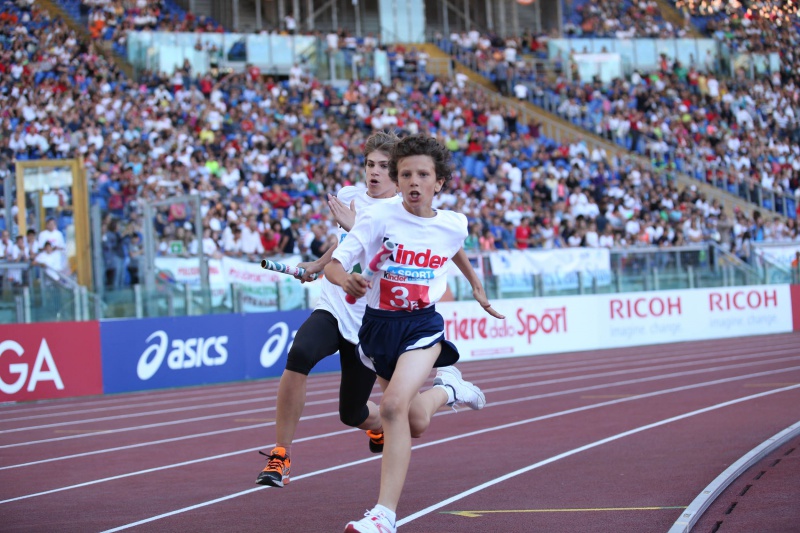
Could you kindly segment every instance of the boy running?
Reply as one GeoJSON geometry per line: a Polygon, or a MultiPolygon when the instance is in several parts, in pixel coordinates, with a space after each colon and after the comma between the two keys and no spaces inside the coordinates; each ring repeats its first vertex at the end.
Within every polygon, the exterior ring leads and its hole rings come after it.
{"type": "MultiPolygon", "coordinates": [[[[467,218],[463,214],[431,208],[433,199],[451,177],[449,151],[432,138],[416,135],[405,138],[396,145],[389,164],[389,174],[402,193],[402,202],[360,211],[357,220],[348,237],[333,254],[333,259],[325,268],[326,277],[355,298],[366,297],[366,309],[359,335],[358,352],[363,362],[375,369],[384,394],[379,408],[385,437],[378,502],[361,520],[348,522],[345,533],[396,533],[396,511],[410,461],[411,439],[427,428],[434,413],[442,406],[463,403],[474,409],[481,409],[485,404],[485,397],[478,387],[462,379],[459,371],[451,366],[460,358],[455,346],[444,338],[444,319],[435,311],[435,304],[446,292],[448,265],[460,250],[467,233],[467,218]],[[387,239],[397,247],[370,284],[358,273],[348,273],[354,264],[363,264],[375,255],[387,239]],[[432,388],[422,394],[418,393],[434,366],[439,368],[432,388]]],[[[481,302],[486,309],[489,302],[481,302]]]]}

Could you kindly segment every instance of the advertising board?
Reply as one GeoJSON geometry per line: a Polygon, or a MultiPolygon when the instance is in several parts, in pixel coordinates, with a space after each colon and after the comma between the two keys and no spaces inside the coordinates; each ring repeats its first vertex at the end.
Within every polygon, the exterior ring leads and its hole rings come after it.
{"type": "Polygon", "coordinates": [[[102,386],[99,322],[71,322],[6,325],[0,326],[0,402],[41,400],[99,394],[103,393],[102,386]]]}
{"type": "Polygon", "coordinates": [[[533,355],[720,338],[788,332],[793,330],[792,298],[789,285],[761,285],[761,286],[643,292],[638,293],[497,300],[492,302],[495,309],[506,316],[506,320],[498,320],[485,313],[477,303],[469,301],[441,303],[436,306],[445,319],[446,336],[458,346],[464,359],[533,355]]]}
{"type": "MultiPolygon", "coordinates": [[[[104,392],[111,393],[188,386],[281,376],[288,351],[299,327],[311,312],[306,310],[242,315],[237,314],[107,321],[101,324],[101,337],[104,366],[103,371],[104,392]]],[[[316,367],[317,372],[339,370],[338,359],[332,356],[316,367]]]]}

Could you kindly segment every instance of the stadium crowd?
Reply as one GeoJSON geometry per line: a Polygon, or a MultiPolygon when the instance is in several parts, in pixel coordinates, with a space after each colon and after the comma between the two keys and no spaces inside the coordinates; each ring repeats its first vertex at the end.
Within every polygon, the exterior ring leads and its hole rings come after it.
{"type": "Polygon", "coordinates": [[[564,36],[575,37],[610,37],[619,39],[642,38],[682,38],[688,33],[686,27],[677,27],[662,18],[658,3],[654,0],[627,0],[623,1],[605,0],[573,0],[565,2],[566,12],[564,27],[564,36]]]}
{"type": "MultiPolygon", "coordinates": [[[[86,166],[92,202],[106,213],[102,226],[104,263],[109,287],[137,282],[143,242],[142,203],[188,195],[201,197],[202,240],[195,239],[194,214],[186,203],[177,201],[159,210],[154,223],[159,254],[166,256],[227,256],[253,260],[276,254],[299,253],[309,257],[320,256],[335,240],[326,199],[344,185],[363,183],[361,150],[366,137],[375,129],[391,129],[403,134],[426,132],[439,138],[453,153],[458,165],[450,188],[438,196],[436,205],[466,213],[471,229],[464,247],[471,251],[524,248],[670,246],[713,241],[749,260],[751,241],[800,239],[795,223],[727,211],[693,187],[681,188],[633,160],[592,149],[580,138],[562,143],[542,137],[538,123],[523,124],[513,108],[496,107],[483,92],[454,81],[427,76],[406,81],[396,77],[388,87],[376,81],[354,82],[341,92],[305,75],[291,83],[262,76],[256,68],[216,78],[193,73],[188,63],[174,73],[145,72],[139,80],[129,80],[60,21],[31,5],[22,10],[5,0],[0,17],[2,128],[0,168],[9,168],[13,160],[82,157],[86,166]]],[[[616,97],[608,103],[624,109],[631,97],[621,87],[592,91],[616,97]]],[[[15,261],[32,260],[39,250],[32,246],[13,256],[2,246],[0,252],[15,261]]],[[[776,133],[774,142],[790,142],[776,133]]],[[[63,219],[53,221],[63,229],[63,219]]]]}
{"type": "MultiPolygon", "coordinates": [[[[799,195],[800,165],[800,60],[796,51],[800,42],[797,23],[777,25],[772,18],[744,12],[709,23],[708,28],[716,38],[726,42],[734,52],[780,52],[781,69],[753,75],[739,67],[732,77],[717,71],[718,63],[705,58],[687,66],[662,54],[658,71],[648,73],[635,71],[629,76],[604,84],[595,79],[582,81],[574,69],[571,76],[562,73],[553,79],[531,76],[524,69],[525,61],[493,61],[479,51],[470,52],[484,73],[495,79],[496,68],[511,70],[508,85],[517,97],[545,107],[571,121],[637,152],[649,155],[660,164],[668,165],[757,203],[757,195],[782,194],[799,195]]],[[[778,202],[764,197],[762,205],[768,208],[783,208],[778,202]]],[[[462,39],[451,39],[461,54],[462,39]]]]}

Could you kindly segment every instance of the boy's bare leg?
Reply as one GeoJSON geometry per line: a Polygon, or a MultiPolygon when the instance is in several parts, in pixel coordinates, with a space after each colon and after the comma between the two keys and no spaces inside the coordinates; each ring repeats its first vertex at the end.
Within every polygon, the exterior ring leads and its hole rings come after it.
{"type": "Polygon", "coordinates": [[[288,455],[295,433],[296,429],[303,411],[306,397],[307,376],[290,370],[284,370],[280,380],[277,399],[276,414],[276,445],[285,448],[288,455]]]}
{"type": "Polygon", "coordinates": [[[396,511],[405,480],[410,460],[411,450],[411,433],[409,415],[412,401],[420,396],[418,392],[428,377],[441,350],[441,343],[429,348],[401,354],[391,381],[378,377],[379,382],[385,393],[380,405],[380,413],[385,436],[385,441],[381,469],[381,477],[378,504],[391,510],[396,511]]]}

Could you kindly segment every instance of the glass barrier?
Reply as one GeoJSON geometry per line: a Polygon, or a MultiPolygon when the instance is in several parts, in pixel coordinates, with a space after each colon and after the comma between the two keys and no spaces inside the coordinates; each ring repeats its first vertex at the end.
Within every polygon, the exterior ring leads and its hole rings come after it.
{"type": "Polygon", "coordinates": [[[176,67],[182,67],[187,60],[194,74],[205,74],[215,66],[222,69],[240,67],[249,64],[257,66],[266,74],[287,74],[294,64],[313,64],[319,53],[320,40],[313,36],[289,36],[272,34],[199,33],[130,31],[127,38],[128,61],[136,68],[172,73],[176,67]]]}
{"type": "Polygon", "coordinates": [[[559,59],[566,60],[573,52],[577,54],[618,53],[623,58],[623,63],[632,69],[651,70],[657,69],[661,54],[665,54],[669,60],[678,60],[686,66],[694,65],[699,71],[712,71],[718,68],[720,56],[719,46],[714,39],[634,39],[575,38],[571,39],[552,39],[548,41],[548,54],[551,60],[559,59]]]}

